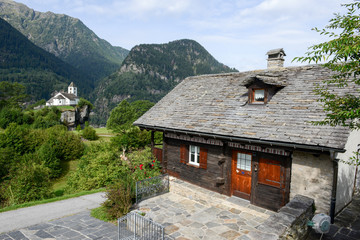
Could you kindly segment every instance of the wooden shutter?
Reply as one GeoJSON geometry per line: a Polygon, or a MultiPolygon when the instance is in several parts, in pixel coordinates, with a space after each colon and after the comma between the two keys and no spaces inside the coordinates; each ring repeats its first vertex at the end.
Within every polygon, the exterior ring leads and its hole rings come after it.
{"type": "Polygon", "coordinates": [[[186,145],[185,144],[181,144],[180,147],[180,162],[185,164],[187,163],[188,155],[188,149],[186,145]]]}
{"type": "Polygon", "coordinates": [[[200,157],[199,164],[200,166],[198,167],[205,169],[207,169],[207,149],[205,148],[200,148],[200,157]]]}

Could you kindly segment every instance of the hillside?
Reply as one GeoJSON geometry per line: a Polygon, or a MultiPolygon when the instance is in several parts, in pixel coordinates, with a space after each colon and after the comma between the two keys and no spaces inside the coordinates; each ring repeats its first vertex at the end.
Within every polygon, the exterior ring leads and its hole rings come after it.
{"type": "Polygon", "coordinates": [[[128,53],[128,50],[118,47],[114,47],[106,41],[101,39],[78,19],[61,14],[55,14],[51,12],[42,13],[29,8],[25,5],[9,0],[0,0],[0,17],[3,18],[35,44],[51,53],[73,66],[84,72],[88,72],[91,79],[94,83],[99,79],[107,76],[117,70],[128,53]]]}
{"type": "Polygon", "coordinates": [[[97,123],[104,123],[109,115],[111,109],[124,99],[131,101],[138,100],[149,100],[153,102],[157,102],[180,82],[188,76],[236,71],[220,63],[212,56],[198,42],[191,40],[179,40],[164,44],[142,44],[134,47],[130,52],[124,61],[119,70],[101,81],[99,85],[95,90],[96,102],[95,100],[96,116],[95,118],[97,123]]]}
{"type": "Polygon", "coordinates": [[[92,89],[87,77],[82,74],[79,74],[77,69],[66,63],[44,50],[36,46],[4,20],[0,18],[0,81],[18,82],[26,86],[27,93],[31,95],[34,100],[38,100],[43,98],[48,99],[51,93],[55,90],[65,89],[71,81],[75,82],[79,87],[80,94],[88,94],[92,89]]]}

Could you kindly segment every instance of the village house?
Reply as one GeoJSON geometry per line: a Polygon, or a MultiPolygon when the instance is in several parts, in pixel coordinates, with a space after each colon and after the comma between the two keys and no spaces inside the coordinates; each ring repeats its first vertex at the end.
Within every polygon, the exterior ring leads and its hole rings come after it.
{"type": "MultiPolygon", "coordinates": [[[[328,214],[332,217],[351,201],[354,192],[357,170],[355,166],[343,162],[348,160],[358,148],[360,141],[360,133],[343,127],[321,126],[315,125],[310,122],[324,119],[325,113],[318,97],[314,92],[315,84],[320,84],[331,77],[330,70],[319,65],[313,65],[294,67],[283,67],[285,53],[283,49],[276,49],[268,52],[268,68],[263,70],[189,77],[184,80],[152,108],[133,124],[140,128],[163,133],[163,147],[158,156],[161,160],[164,171],[173,176],[222,194],[237,196],[249,200],[252,204],[276,211],[299,193],[315,200],[316,211],[328,214]]],[[[355,88],[339,89],[333,89],[342,93],[351,91],[356,92],[355,88]]]]}
{"type": "Polygon", "coordinates": [[[46,102],[46,106],[73,106],[77,105],[79,101],[79,97],[77,95],[77,88],[73,82],[72,81],[68,87],[68,92],[66,93],[63,91],[58,92],[51,98],[46,102]]]}

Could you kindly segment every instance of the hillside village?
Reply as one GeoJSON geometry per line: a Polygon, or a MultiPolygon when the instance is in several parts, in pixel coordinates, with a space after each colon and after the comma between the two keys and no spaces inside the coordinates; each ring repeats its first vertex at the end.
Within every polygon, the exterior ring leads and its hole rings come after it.
{"type": "Polygon", "coordinates": [[[360,138],[359,45],[358,36],[360,1],[343,5],[348,15],[337,14],[319,34],[332,37],[330,41],[311,46],[305,56],[287,59],[287,48],[272,48],[265,52],[264,68],[239,71],[217,61],[200,43],[190,39],[177,40],[162,44],[138,44],[130,50],[112,45],[99,37],[77,18],[50,12],[43,13],[11,0],[0,0],[0,56],[0,239],[178,239],[234,239],[241,240],[276,239],[322,239],[349,240],[360,239],[360,175],[359,166],[360,138]],[[298,67],[290,64],[291,60],[299,63],[298,67]],[[332,32],[342,30],[340,36],[332,32]]]}

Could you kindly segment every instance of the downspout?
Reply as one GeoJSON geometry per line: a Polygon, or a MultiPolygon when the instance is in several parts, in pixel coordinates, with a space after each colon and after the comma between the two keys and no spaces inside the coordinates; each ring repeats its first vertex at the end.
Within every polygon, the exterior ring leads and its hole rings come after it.
{"type": "Polygon", "coordinates": [[[335,153],[334,151],[330,151],[330,157],[333,163],[333,181],[331,199],[330,208],[330,212],[331,224],[335,223],[334,222],[335,217],[336,199],[337,190],[338,174],[338,165],[339,159],[336,159],[335,157],[335,153]]]}

